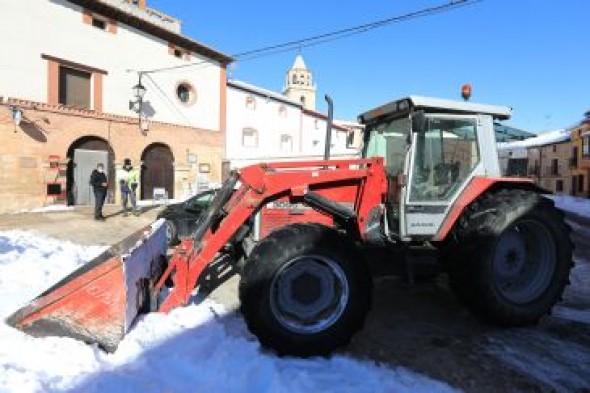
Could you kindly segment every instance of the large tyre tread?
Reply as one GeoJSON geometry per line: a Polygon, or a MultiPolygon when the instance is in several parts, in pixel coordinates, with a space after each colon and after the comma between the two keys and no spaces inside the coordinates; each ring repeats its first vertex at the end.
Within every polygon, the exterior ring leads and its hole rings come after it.
{"type": "Polygon", "coordinates": [[[355,248],[352,241],[332,228],[317,224],[293,224],[275,231],[260,242],[251,253],[244,267],[239,287],[239,293],[241,304],[241,311],[251,332],[256,335],[263,346],[271,348],[281,355],[311,356],[320,355],[327,355],[335,349],[346,345],[354,334],[362,328],[367,313],[371,305],[372,283],[368,269],[355,248]],[[285,329],[276,329],[280,325],[274,318],[268,308],[268,287],[274,273],[282,263],[311,250],[328,253],[332,252],[348,261],[340,267],[348,269],[355,281],[351,283],[351,299],[341,318],[325,331],[309,335],[296,334],[285,329]]]}
{"type": "Polygon", "coordinates": [[[480,199],[468,207],[459,220],[451,235],[450,244],[445,245],[444,257],[449,275],[451,287],[461,302],[467,306],[472,312],[485,321],[502,326],[523,326],[536,323],[545,313],[550,312],[551,306],[561,299],[564,288],[567,284],[570,270],[573,265],[572,256],[573,244],[570,236],[571,228],[565,223],[563,212],[556,208],[552,201],[534,192],[516,189],[504,189],[483,195],[480,199]],[[556,244],[557,262],[554,279],[545,292],[536,301],[526,305],[509,304],[500,295],[490,288],[490,265],[485,260],[490,257],[497,238],[510,224],[523,217],[531,216],[551,224],[551,231],[556,244]]]}

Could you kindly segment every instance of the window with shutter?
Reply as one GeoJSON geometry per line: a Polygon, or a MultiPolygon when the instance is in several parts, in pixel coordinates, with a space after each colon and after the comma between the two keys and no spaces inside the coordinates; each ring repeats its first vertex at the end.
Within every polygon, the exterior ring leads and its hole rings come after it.
{"type": "Polygon", "coordinates": [[[84,108],[91,108],[91,75],[90,73],[62,66],[59,66],[59,103],[64,105],[73,106],[84,108]]]}

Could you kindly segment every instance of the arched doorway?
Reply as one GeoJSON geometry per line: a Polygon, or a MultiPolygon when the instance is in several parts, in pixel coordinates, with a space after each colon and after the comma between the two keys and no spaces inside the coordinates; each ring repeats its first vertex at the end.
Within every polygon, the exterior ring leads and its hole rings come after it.
{"type": "Polygon", "coordinates": [[[102,162],[106,164],[108,184],[107,199],[108,204],[114,201],[113,197],[115,186],[115,156],[113,150],[107,141],[101,138],[92,136],[85,136],[74,141],[67,151],[67,156],[69,160],[67,168],[66,183],[67,201],[68,205],[85,205],[94,203],[94,197],[89,182],[90,175],[98,162],[102,162]]]}
{"type": "Polygon", "coordinates": [[[141,158],[143,164],[141,170],[141,199],[152,199],[154,188],[164,188],[167,192],[169,198],[174,198],[174,157],[172,151],[167,145],[159,143],[155,143],[148,146],[143,152],[141,158]]]}

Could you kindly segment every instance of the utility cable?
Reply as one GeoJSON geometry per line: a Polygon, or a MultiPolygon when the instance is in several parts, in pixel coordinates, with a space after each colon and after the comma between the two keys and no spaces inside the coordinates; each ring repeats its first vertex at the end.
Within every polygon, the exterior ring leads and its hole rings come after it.
{"type": "MultiPolygon", "coordinates": [[[[485,0],[456,0],[436,6],[430,7],[400,15],[368,23],[329,32],[301,39],[273,45],[237,53],[230,57],[240,61],[246,61],[258,58],[294,50],[298,48],[309,47],[314,46],[360,34],[388,25],[451,11],[460,8],[468,6],[484,1],[485,0]]],[[[210,62],[201,60],[196,62],[174,66],[142,71],[137,73],[146,74],[169,71],[202,65],[208,65],[210,62]]]]}

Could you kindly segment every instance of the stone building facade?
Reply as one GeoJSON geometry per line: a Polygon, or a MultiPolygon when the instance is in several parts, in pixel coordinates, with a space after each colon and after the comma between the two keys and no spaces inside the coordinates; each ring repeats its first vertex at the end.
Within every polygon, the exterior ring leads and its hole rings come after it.
{"type": "Polygon", "coordinates": [[[572,194],[577,196],[590,197],[590,111],[588,111],[584,120],[576,126],[571,128],[571,157],[570,162],[571,172],[572,194]]]}
{"type": "Polygon", "coordinates": [[[570,132],[566,129],[561,129],[540,134],[534,137],[523,140],[498,144],[499,160],[503,175],[510,177],[528,177],[533,179],[537,185],[556,194],[572,194],[571,172],[570,165],[571,149],[570,132]]]}
{"type": "Polygon", "coordinates": [[[572,194],[573,190],[571,181],[570,158],[570,154],[571,144],[569,140],[557,142],[544,145],[530,147],[528,150],[529,174],[539,186],[556,194],[572,194]]]}

